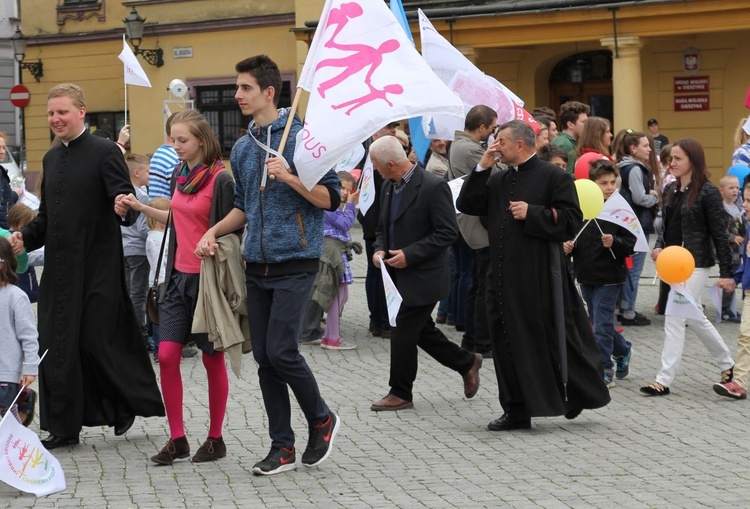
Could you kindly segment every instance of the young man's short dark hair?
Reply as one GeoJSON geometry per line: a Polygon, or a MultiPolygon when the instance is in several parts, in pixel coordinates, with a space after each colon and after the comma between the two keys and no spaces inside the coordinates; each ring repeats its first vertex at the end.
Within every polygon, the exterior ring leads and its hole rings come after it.
{"type": "Polygon", "coordinates": [[[282,80],[280,71],[276,63],[266,55],[259,55],[242,60],[236,64],[235,69],[237,73],[248,73],[256,79],[261,90],[265,90],[269,87],[274,87],[274,105],[278,106],[278,103],[282,85],[282,80]]]}
{"type": "Polygon", "coordinates": [[[576,123],[580,115],[585,113],[586,115],[590,115],[590,107],[583,103],[576,101],[569,101],[561,105],[559,116],[561,125],[559,129],[563,130],[568,128],[568,122],[576,123]]]}
{"type": "Polygon", "coordinates": [[[493,121],[497,119],[497,113],[490,107],[482,105],[477,105],[472,107],[467,114],[465,121],[465,129],[468,131],[474,131],[483,125],[489,127],[493,121]]]}

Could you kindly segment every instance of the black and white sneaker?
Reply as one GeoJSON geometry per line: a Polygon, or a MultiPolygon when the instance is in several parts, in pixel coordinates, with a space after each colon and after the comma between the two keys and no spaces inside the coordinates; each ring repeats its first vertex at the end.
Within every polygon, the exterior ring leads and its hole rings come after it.
{"type": "Polygon", "coordinates": [[[333,443],[341,422],[337,415],[333,412],[329,410],[329,416],[322,424],[310,428],[308,444],[302,457],[302,464],[307,467],[317,466],[327,459],[331,452],[333,443]]]}
{"type": "Polygon", "coordinates": [[[272,475],[291,470],[296,469],[296,452],[294,446],[290,449],[286,448],[272,448],[267,456],[261,461],[255,464],[252,471],[257,475],[272,475]]]}

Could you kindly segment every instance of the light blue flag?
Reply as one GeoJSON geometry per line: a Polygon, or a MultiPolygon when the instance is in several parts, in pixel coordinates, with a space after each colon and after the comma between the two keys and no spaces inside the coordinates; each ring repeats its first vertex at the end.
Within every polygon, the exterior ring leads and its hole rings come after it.
{"type": "MultiPolygon", "coordinates": [[[[425,164],[425,158],[430,145],[430,141],[424,134],[422,126],[422,117],[415,117],[408,119],[411,142],[415,152],[421,164],[425,164]]],[[[393,14],[406,33],[413,46],[414,41],[401,0],[390,0],[390,9],[393,14]]]]}

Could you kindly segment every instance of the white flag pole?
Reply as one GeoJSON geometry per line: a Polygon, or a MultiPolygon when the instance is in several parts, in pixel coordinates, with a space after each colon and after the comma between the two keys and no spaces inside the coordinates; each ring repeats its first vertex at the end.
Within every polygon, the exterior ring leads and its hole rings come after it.
{"type": "MultiPolygon", "coordinates": [[[[602,235],[604,235],[604,234],[596,218],[594,218],[594,221],[599,230],[602,235]]],[[[616,259],[616,256],[611,248],[612,247],[608,248],[614,259],[616,259]]]]}
{"type": "MultiPolygon", "coordinates": [[[[10,410],[13,407],[27,385],[23,385],[9,406],[7,411],[0,421],[0,424],[2,424],[8,415],[11,413],[10,410]]],[[[48,352],[46,349],[45,351],[36,364],[38,366],[42,361],[48,352]]]]}
{"type": "MultiPolygon", "coordinates": [[[[128,114],[128,91],[126,78],[125,73],[125,66],[123,66],[123,76],[125,92],[124,121],[124,125],[128,125],[128,120],[127,118],[128,114]]],[[[125,34],[123,34],[123,44],[126,45],[125,34]]],[[[114,132],[113,135],[114,137],[114,132]]]]}
{"type": "MultiPolygon", "coordinates": [[[[292,103],[279,146],[277,150],[280,154],[282,154],[290,132],[293,121],[293,118],[296,113],[303,89],[298,87],[296,90],[294,98],[292,103]]],[[[267,175],[267,168],[264,164],[264,173],[260,189],[262,192],[265,188],[265,178],[267,175]]],[[[273,175],[269,175],[270,180],[274,180],[275,176],[273,175]]]]}

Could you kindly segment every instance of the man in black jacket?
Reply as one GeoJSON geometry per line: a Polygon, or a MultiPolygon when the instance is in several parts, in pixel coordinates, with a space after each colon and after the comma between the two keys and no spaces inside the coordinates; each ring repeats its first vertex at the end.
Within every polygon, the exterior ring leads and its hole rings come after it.
{"type": "Polygon", "coordinates": [[[420,165],[411,163],[396,137],[386,136],[375,141],[370,148],[370,157],[374,167],[385,181],[380,192],[380,217],[374,249],[373,262],[375,266],[388,271],[403,299],[391,336],[390,393],[372,405],[371,409],[377,411],[413,408],[412,389],[417,372],[418,346],[442,364],[461,374],[464,382],[464,395],[471,399],[478,391],[482,357],[454,344],[436,327],[431,314],[437,302],[448,295],[449,283],[447,249],[455,240],[458,232],[450,190],[445,181],[425,171],[420,165]]]}

